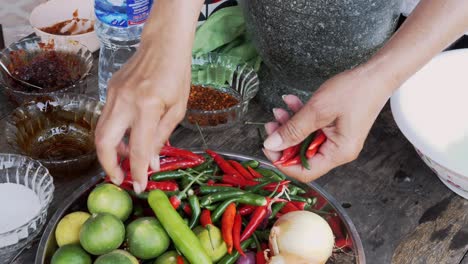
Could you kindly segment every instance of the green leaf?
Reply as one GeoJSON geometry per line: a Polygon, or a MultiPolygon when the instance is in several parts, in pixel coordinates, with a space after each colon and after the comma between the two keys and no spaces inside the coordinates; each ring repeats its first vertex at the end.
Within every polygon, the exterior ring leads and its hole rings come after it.
{"type": "Polygon", "coordinates": [[[204,54],[212,51],[229,43],[234,40],[245,32],[245,21],[241,10],[239,6],[233,6],[224,8],[216,12],[211,16],[207,20],[204,24],[199,27],[196,33],[193,49],[193,54],[204,54]]]}

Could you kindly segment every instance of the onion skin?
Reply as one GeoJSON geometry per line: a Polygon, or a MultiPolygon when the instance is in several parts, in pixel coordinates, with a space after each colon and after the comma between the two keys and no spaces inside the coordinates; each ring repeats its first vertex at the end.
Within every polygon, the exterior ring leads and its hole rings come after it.
{"type": "Polygon", "coordinates": [[[273,256],[269,263],[274,264],[289,263],[300,264],[304,263],[311,264],[324,264],[332,254],[334,245],[334,238],[333,233],[328,223],[321,217],[314,213],[306,211],[296,211],[285,214],[278,219],[271,230],[269,240],[269,245],[272,252],[273,256]]]}

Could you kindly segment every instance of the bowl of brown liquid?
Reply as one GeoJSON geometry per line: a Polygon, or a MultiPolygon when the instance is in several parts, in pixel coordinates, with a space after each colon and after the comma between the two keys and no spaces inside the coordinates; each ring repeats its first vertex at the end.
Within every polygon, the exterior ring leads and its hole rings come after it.
{"type": "Polygon", "coordinates": [[[39,37],[27,38],[12,44],[7,48],[0,52],[0,60],[8,67],[10,72],[17,78],[43,88],[39,89],[24,85],[10,77],[2,71],[0,74],[0,83],[9,99],[18,105],[33,100],[37,97],[53,94],[64,93],[73,93],[84,94],[87,89],[88,76],[93,65],[93,57],[91,52],[84,46],[77,42],[72,41],[65,43],[58,44],[51,40],[44,41],[39,37]]]}
{"type": "Polygon", "coordinates": [[[68,175],[85,170],[96,161],[96,154],[94,140],[94,133],[103,105],[99,101],[83,95],[75,94],[65,94],[40,97],[15,109],[6,119],[5,134],[8,143],[16,153],[28,156],[39,161],[51,171],[54,176],[68,175]]]}

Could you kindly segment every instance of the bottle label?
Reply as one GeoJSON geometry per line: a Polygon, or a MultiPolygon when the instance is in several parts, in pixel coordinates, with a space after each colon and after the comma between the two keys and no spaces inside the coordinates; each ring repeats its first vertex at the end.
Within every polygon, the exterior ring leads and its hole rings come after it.
{"type": "Polygon", "coordinates": [[[95,12],[97,19],[106,24],[116,27],[121,27],[123,28],[144,23],[148,17],[152,6],[153,0],[95,0],[95,12]]]}

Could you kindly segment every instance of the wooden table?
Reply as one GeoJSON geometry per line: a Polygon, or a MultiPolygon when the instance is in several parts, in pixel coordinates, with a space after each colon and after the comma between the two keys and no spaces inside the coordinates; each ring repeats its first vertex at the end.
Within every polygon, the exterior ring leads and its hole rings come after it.
{"type": "MultiPolygon", "coordinates": [[[[336,169],[319,179],[318,183],[342,203],[356,226],[362,238],[368,263],[373,264],[395,263],[399,264],[410,263],[433,264],[468,264],[468,202],[450,191],[420,159],[410,144],[399,131],[387,106],[380,115],[368,137],[364,148],[358,160],[336,169]]],[[[225,132],[215,133],[206,133],[206,139],[210,148],[245,154],[256,157],[263,158],[261,150],[262,143],[255,125],[243,125],[225,132]]],[[[55,178],[55,196],[48,215],[50,217],[70,193],[100,170],[98,164],[80,177],[69,179],[55,178]]],[[[186,148],[202,148],[202,141],[198,133],[179,127],[174,133],[171,140],[174,145],[186,148]]],[[[264,122],[272,119],[272,113],[263,110],[255,101],[250,107],[247,121],[264,122]]],[[[37,241],[30,248],[23,251],[13,263],[18,264],[34,263],[37,245],[37,241]]],[[[4,118],[14,107],[0,94],[0,118],[4,118]]],[[[89,94],[97,98],[97,71],[95,67],[89,83],[89,94]]],[[[0,143],[3,152],[9,152],[3,139],[0,143]]]]}

